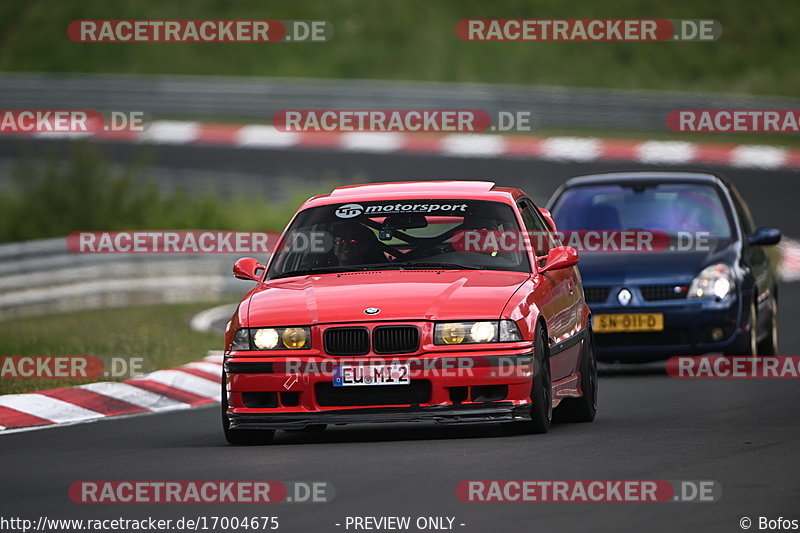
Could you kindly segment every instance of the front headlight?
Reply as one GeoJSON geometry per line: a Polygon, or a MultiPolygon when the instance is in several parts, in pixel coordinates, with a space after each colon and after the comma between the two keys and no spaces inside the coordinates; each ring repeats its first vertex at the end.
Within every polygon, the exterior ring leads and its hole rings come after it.
{"type": "Polygon", "coordinates": [[[279,328],[241,328],[235,332],[231,350],[241,351],[264,350],[299,350],[311,348],[310,327],[281,327],[279,328]]]}
{"type": "Polygon", "coordinates": [[[516,323],[512,320],[502,320],[500,321],[477,321],[436,323],[434,331],[434,344],[439,345],[474,344],[501,342],[517,342],[523,339],[516,323]]]}
{"type": "Polygon", "coordinates": [[[253,337],[253,343],[258,349],[267,350],[275,349],[278,345],[280,341],[280,336],[275,328],[262,328],[255,330],[253,337]]]}
{"type": "Polygon", "coordinates": [[[701,298],[714,297],[721,299],[731,293],[734,288],[734,281],[730,269],[727,265],[720,263],[721,264],[712,265],[702,270],[692,281],[687,296],[690,298],[701,298]]]}

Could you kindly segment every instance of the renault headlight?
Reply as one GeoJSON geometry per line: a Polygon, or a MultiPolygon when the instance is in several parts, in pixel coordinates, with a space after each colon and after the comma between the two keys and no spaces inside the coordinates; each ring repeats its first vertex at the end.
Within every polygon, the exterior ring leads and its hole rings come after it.
{"type": "Polygon", "coordinates": [[[434,331],[434,344],[441,345],[476,344],[503,342],[517,342],[523,339],[516,323],[512,320],[501,320],[499,321],[477,321],[436,323],[434,331]]]}
{"type": "Polygon", "coordinates": [[[721,264],[712,265],[704,269],[692,280],[688,293],[688,298],[703,298],[714,297],[722,299],[733,291],[735,284],[730,269],[727,265],[720,263],[721,264]]]}
{"type": "Polygon", "coordinates": [[[242,328],[236,331],[231,346],[231,350],[243,351],[262,350],[296,350],[309,349],[311,345],[310,327],[278,327],[276,328],[242,328]]]}

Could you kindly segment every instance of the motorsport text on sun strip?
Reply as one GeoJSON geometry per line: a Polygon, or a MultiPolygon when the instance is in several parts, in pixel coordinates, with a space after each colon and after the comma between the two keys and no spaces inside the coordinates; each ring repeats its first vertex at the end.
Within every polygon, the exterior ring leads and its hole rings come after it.
{"type": "Polygon", "coordinates": [[[73,20],[67,28],[68,37],[73,41],[84,43],[104,43],[115,42],[138,43],[170,43],[187,42],[194,43],[217,42],[243,43],[306,42],[325,42],[331,39],[334,33],[332,23],[322,20],[73,20]]]}
{"type": "Polygon", "coordinates": [[[665,41],[713,41],[719,38],[722,32],[722,27],[718,21],[711,19],[463,19],[456,24],[456,34],[463,41],[569,41],[586,42],[609,41],[635,41],[642,42],[665,41]]]}

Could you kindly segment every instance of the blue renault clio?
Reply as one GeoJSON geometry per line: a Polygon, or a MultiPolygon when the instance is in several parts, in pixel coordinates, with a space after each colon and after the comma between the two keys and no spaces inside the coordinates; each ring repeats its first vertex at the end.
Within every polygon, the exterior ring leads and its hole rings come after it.
{"type": "Polygon", "coordinates": [[[660,236],[669,244],[660,249],[625,251],[613,250],[581,251],[579,264],[586,300],[591,309],[598,357],[608,361],[637,362],[660,359],[674,355],[698,355],[710,352],[720,352],[730,355],[774,355],[778,348],[777,281],[767,247],[779,243],[781,232],[773,228],[756,228],[747,206],[734,186],[721,176],[704,173],[682,172],[618,172],[577,177],[569,180],[554,193],[548,205],[561,235],[634,231],[660,236]]]}

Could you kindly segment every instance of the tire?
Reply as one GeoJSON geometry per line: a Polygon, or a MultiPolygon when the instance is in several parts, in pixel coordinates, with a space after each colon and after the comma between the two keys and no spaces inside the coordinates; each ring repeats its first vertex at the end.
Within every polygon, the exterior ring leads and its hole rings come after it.
{"type": "Polygon", "coordinates": [[[777,299],[773,296],[771,300],[770,327],[767,337],[758,344],[758,354],[764,356],[773,356],[779,353],[778,342],[778,310],[777,299]]]}
{"type": "Polygon", "coordinates": [[[564,398],[554,412],[555,421],[578,423],[591,422],[595,419],[597,408],[598,376],[593,334],[589,327],[587,336],[584,342],[579,369],[582,396],[578,398],[564,398]]]}
{"type": "Polygon", "coordinates": [[[725,354],[731,356],[756,356],[758,352],[757,332],[758,328],[757,311],[754,301],[750,303],[750,314],[748,328],[748,332],[738,335],[731,348],[727,349],[725,354]]]}
{"type": "Polygon", "coordinates": [[[531,419],[527,421],[504,423],[503,428],[509,434],[516,434],[520,433],[539,434],[548,433],[553,416],[552,399],[552,384],[550,371],[549,354],[547,350],[547,343],[545,333],[542,327],[537,323],[534,342],[534,376],[532,380],[531,401],[531,419]]]}
{"type": "Polygon", "coordinates": [[[225,439],[230,445],[245,446],[264,444],[271,442],[275,434],[275,430],[254,430],[250,429],[244,430],[238,429],[231,429],[227,415],[228,403],[227,405],[226,375],[223,371],[221,382],[221,407],[222,423],[225,439]]]}

